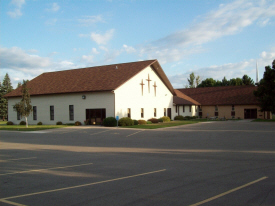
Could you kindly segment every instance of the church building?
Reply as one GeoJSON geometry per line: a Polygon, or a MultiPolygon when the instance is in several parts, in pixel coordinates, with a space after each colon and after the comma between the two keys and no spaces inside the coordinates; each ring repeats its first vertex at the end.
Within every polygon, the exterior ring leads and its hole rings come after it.
{"type": "MultiPolygon", "coordinates": [[[[152,118],[159,118],[164,116],[168,116],[172,119],[179,114],[178,109],[182,106],[186,106],[186,112],[184,116],[198,116],[197,107],[198,103],[190,98],[186,99],[177,96],[171,84],[157,60],[143,61],[92,67],[53,72],[44,73],[33,79],[27,83],[33,108],[33,112],[28,118],[29,124],[36,124],[41,121],[44,124],[56,124],[59,120],[63,123],[72,123],[79,121],[83,124],[85,120],[91,124],[101,124],[106,117],[129,117],[137,120],[141,119],[146,120],[152,118]]],[[[21,100],[21,88],[19,88],[6,95],[8,99],[8,119],[16,124],[23,120],[12,107],[21,100]]]]}

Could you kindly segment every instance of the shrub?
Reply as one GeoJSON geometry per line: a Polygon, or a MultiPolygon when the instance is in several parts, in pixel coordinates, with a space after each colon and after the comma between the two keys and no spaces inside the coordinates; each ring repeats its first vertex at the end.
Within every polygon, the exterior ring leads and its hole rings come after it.
{"type": "Polygon", "coordinates": [[[128,117],[124,117],[120,119],[119,118],[118,125],[121,126],[130,126],[134,125],[134,123],[132,119],[128,117]]]}
{"type": "Polygon", "coordinates": [[[152,122],[151,121],[147,121],[146,124],[152,124],[152,122]]]}
{"type": "Polygon", "coordinates": [[[74,125],[77,126],[78,126],[82,125],[80,121],[76,121],[74,125]]]}
{"type": "Polygon", "coordinates": [[[160,118],[159,117],[158,122],[163,122],[163,120],[164,119],[160,118]]]}
{"type": "Polygon", "coordinates": [[[163,116],[161,119],[164,121],[162,122],[169,122],[170,120],[171,119],[167,116],[163,116]]]}
{"type": "Polygon", "coordinates": [[[175,116],[174,119],[175,120],[184,120],[184,117],[181,115],[177,115],[179,116],[175,116]]]}
{"type": "Polygon", "coordinates": [[[133,120],[134,124],[134,125],[138,125],[139,124],[137,120],[133,120]]]}
{"type": "Polygon", "coordinates": [[[189,120],[193,118],[190,116],[185,116],[184,119],[187,120],[189,120]]]}
{"type": "Polygon", "coordinates": [[[149,119],[147,120],[153,123],[158,123],[159,122],[158,119],[154,118],[149,119]]]}
{"type": "Polygon", "coordinates": [[[56,125],[60,125],[64,124],[60,121],[56,122],[56,125]]]}
{"type": "Polygon", "coordinates": [[[103,125],[107,127],[112,127],[117,126],[117,120],[113,117],[108,117],[103,120],[103,125]]]}
{"type": "Polygon", "coordinates": [[[198,117],[197,116],[193,116],[192,119],[197,119],[198,117]]]}
{"type": "Polygon", "coordinates": [[[141,125],[146,124],[148,123],[144,120],[138,120],[138,124],[141,125]]]}
{"type": "Polygon", "coordinates": [[[15,124],[11,121],[9,121],[8,120],[7,125],[13,125],[15,124]]]}
{"type": "Polygon", "coordinates": [[[22,121],[18,124],[22,125],[26,125],[26,122],[24,121],[22,121]]]}
{"type": "Polygon", "coordinates": [[[42,122],[38,122],[37,125],[42,125],[42,122]]]}

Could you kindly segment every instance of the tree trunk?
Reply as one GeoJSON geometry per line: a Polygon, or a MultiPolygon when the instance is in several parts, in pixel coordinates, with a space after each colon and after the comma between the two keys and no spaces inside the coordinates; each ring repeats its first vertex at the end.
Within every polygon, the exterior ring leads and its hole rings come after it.
{"type": "Polygon", "coordinates": [[[28,121],[26,116],[25,115],[26,124],[26,128],[28,128],[28,121]]]}

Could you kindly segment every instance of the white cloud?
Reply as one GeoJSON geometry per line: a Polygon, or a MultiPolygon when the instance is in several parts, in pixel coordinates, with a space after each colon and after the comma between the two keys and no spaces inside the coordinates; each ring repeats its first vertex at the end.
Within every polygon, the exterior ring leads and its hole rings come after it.
{"type": "Polygon", "coordinates": [[[98,16],[84,16],[80,19],[78,19],[79,23],[83,26],[90,26],[94,24],[99,22],[103,23],[105,22],[102,17],[101,15],[96,15],[98,16]]]}
{"type": "Polygon", "coordinates": [[[22,12],[21,11],[23,4],[25,4],[25,0],[12,0],[11,3],[11,4],[15,6],[14,10],[12,11],[7,12],[7,13],[10,17],[14,18],[22,16],[22,12]]]}
{"type": "Polygon", "coordinates": [[[57,12],[60,8],[60,7],[57,3],[53,3],[52,5],[51,3],[51,7],[46,9],[46,11],[51,12],[57,12]]]}
{"type": "Polygon", "coordinates": [[[203,79],[210,78],[221,81],[224,76],[229,80],[229,79],[234,78],[241,77],[246,74],[255,80],[256,78],[256,61],[258,64],[259,74],[259,78],[262,78],[264,71],[265,66],[273,64],[272,63],[272,62],[275,58],[275,49],[272,50],[268,52],[265,51],[260,54],[258,59],[254,59],[246,60],[240,62],[234,63],[229,63],[221,65],[214,65],[197,69],[195,70],[190,70],[184,73],[171,76],[169,76],[169,79],[174,87],[175,88],[183,88],[184,86],[188,84],[187,79],[188,78],[190,73],[193,72],[198,75],[202,77],[203,79]]]}
{"type": "Polygon", "coordinates": [[[8,68],[21,71],[25,69],[26,68],[32,69],[39,68],[48,67],[51,63],[49,59],[49,58],[40,57],[37,55],[31,55],[27,53],[21,49],[17,47],[14,47],[10,48],[0,48],[0,62],[1,68],[8,68]]]}
{"type": "Polygon", "coordinates": [[[275,59],[275,52],[268,52],[264,51],[261,53],[261,57],[262,59],[271,61],[271,60],[275,59]]]}
{"type": "Polygon", "coordinates": [[[83,59],[81,60],[87,63],[91,63],[89,64],[94,63],[94,56],[92,55],[83,55],[81,59],[83,59]]]}
{"type": "Polygon", "coordinates": [[[115,30],[113,29],[112,29],[108,31],[104,34],[103,35],[98,33],[92,32],[91,35],[91,39],[97,43],[99,45],[106,45],[112,38],[115,30]]]}
{"type": "Polygon", "coordinates": [[[127,46],[125,43],[123,46],[123,49],[128,53],[133,53],[137,51],[132,47],[130,46],[127,46]]]}
{"type": "Polygon", "coordinates": [[[269,24],[270,18],[266,18],[268,19],[263,19],[259,20],[258,24],[263,27],[269,24]]]}
{"type": "Polygon", "coordinates": [[[0,47],[0,67],[1,71],[0,78],[2,79],[2,74],[8,73],[11,77],[14,88],[20,80],[21,83],[23,79],[28,79],[30,80],[39,75],[43,73],[52,71],[69,69],[78,68],[79,66],[70,61],[66,60],[59,62],[53,62],[50,58],[46,57],[41,57],[37,55],[29,54],[25,51],[18,47],[6,48],[0,47]]]}
{"type": "Polygon", "coordinates": [[[92,53],[95,54],[99,54],[99,53],[96,48],[92,48],[92,53]]]}
{"type": "Polygon", "coordinates": [[[218,9],[214,10],[199,18],[189,28],[171,34],[165,37],[146,45],[141,45],[140,52],[140,56],[146,55],[152,58],[162,59],[162,63],[177,61],[191,54],[203,51],[202,46],[204,44],[215,40],[224,36],[233,35],[241,31],[245,28],[261,20],[262,24],[266,24],[270,21],[269,18],[275,16],[275,3],[270,1],[269,2],[261,1],[248,2],[244,0],[238,0],[228,4],[222,4],[218,9]]]}

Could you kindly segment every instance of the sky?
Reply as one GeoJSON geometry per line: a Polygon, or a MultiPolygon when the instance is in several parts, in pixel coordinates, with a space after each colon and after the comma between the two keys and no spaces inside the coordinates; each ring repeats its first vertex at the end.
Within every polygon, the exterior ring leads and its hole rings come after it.
{"type": "Polygon", "coordinates": [[[258,64],[259,78],[263,77],[265,66],[270,65],[275,58],[275,0],[238,0],[234,1],[224,0],[126,0],[46,0],[2,0],[0,6],[0,82],[8,72],[14,88],[24,79],[30,80],[43,73],[48,72],[88,67],[153,59],[157,59],[172,84],[174,88],[184,88],[188,83],[187,79],[192,71],[203,79],[210,78],[221,81],[224,76],[228,79],[241,77],[246,74],[256,81],[256,63],[258,64]]]}

